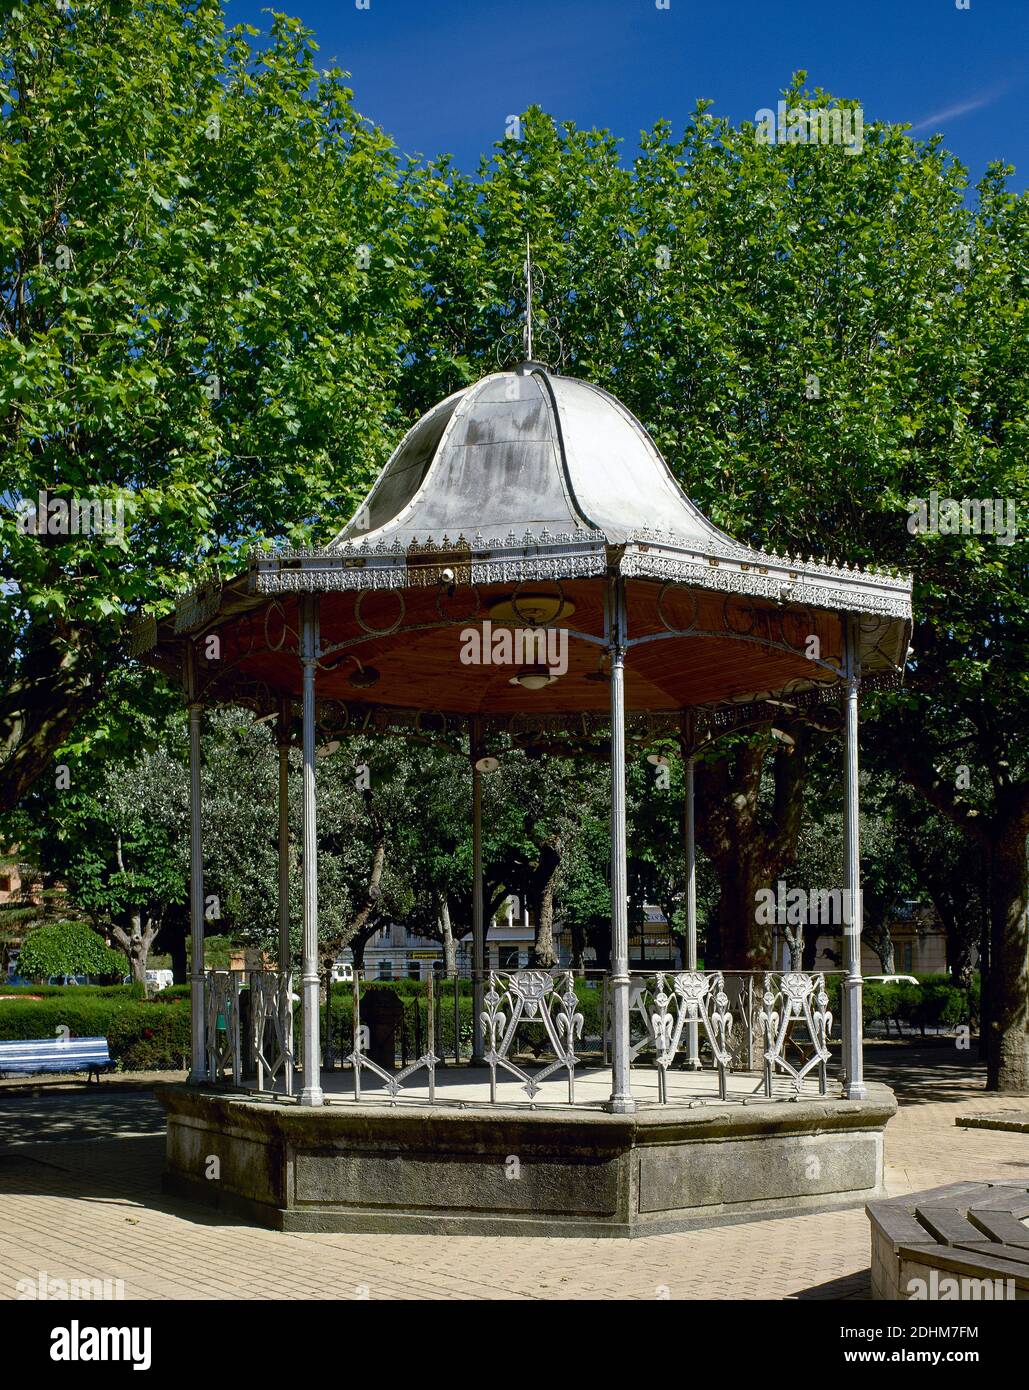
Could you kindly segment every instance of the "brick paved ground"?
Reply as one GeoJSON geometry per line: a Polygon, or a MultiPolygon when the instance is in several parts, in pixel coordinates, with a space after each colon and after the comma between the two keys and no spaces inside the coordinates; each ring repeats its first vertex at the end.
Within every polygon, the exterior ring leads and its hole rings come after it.
{"type": "MultiPolygon", "coordinates": [[[[249,1227],[159,1193],[163,1119],[153,1098],[129,1079],[93,1088],[5,1088],[0,1094],[0,1298],[15,1298],[17,1281],[47,1271],[52,1278],[122,1279],[126,1298],[340,1298],[345,1299],[840,1298],[867,1297],[868,1222],[861,1210],[767,1221],[632,1241],[280,1234],[249,1227]]],[[[982,1071],[970,1056],[946,1046],[924,1048],[870,1047],[867,1074],[895,1086],[902,1107],[886,1134],[889,1191],[894,1195],[964,1178],[1029,1177],[1029,1137],[1022,1133],[955,1127],[955,1116],[1026,1108],[1024,1103],[985,1095],[982,1071]]]]}

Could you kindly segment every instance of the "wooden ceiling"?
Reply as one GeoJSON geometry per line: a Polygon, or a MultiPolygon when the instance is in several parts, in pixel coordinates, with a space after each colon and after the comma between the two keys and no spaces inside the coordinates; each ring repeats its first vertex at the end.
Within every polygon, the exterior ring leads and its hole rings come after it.
{"type": "MultiPolygon", "coordinates": [[[[516,714],[603,711],[610,703],[606,648],[570,634],[575,632],[603,638],[604,579],[567,581],[560,591],[575,611],[566,618],[568,671],[541,691],[510,684],[517,665],[467,664],[460,659],[469,629],[481,628],[493,605],[512,596],[514,586],[457,587],[450,596],[436,586],[402,591],[332,592],[320,596],[322,663],[315,680],[318,699],[461,714],[516,714]],[[379,672],[373,685],[354,684],[361,666],[379,672]]],[[[668,711],[786,689],[796,682],[833,681],[833,675],[807,658],[810,637],[817,636],[822,660],[840,660],[843,633],[839,614],[704,590],[665,588],[653,581],[631,580],[626,585],[629,639],[665,634],[660,639],[629,648],[626,657],[626,700],[629,711],[668,711]],[[689,635],[669,635],[667,626],[689,630],[689,635]]],[[[207,660],[205,638],[197,641],[205,683],[216,697],[238,682],[261,682],[274,695],[299,696],[302,670],[298,659],[299,603],[295,596],[265,603],[217,627],[217,659],[207,660]]],[[[519,592],[559,594],[556,584],[526,583],[519,592]]]]}

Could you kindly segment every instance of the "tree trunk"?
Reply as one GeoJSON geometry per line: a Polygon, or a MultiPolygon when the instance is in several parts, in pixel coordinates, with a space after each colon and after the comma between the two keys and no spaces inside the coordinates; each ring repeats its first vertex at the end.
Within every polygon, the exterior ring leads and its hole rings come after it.
{"type": "Polygon", "coordinates": [[[989,1029],[987,1037],[987,1089],[1015,1095],[1029,1095],[1029,962],[1029,914],[1027,910],[1027,872],[1025,828],[1020,817],[1013,817],[994,840],[991,869],[991,966],[989,974],[989,1029]]]}
{"type": "Polygon", "coordinates": [[[799,924],[794,928],[788,925],[784,926],[783,933],[789,955],[788,970],[793,971],[802,971],[804,955],[804,924],[799,924]]]}
{"type": "Polygon", "coordinates": [[[450,978],[456,977],[457,969],[457,950],[456,943],[453,933],[448,900],[445,895],[440,898],[438,919],[443,950],[445,975],[450,978]]]}
{"type": "Polygon", "coordinates": [[[887,926],[881,924],[867,927],[864,933],[864,939],[874,952],[878,959],[883,973],[889,975],[895,974],[895,951],[892,936],[887,926]]]}
{"type": "Polygon", "coordinates": [[[112,937],[128,959],[131,981],[135,984],[145,984],[149,953],[158,930],[152,918],[147,918],[145,928],[142,923],[142,912],[132,912],[130,929],[127,933],[123,928],[117,925],[112,927],[112,937]]]}
{"type": "Polygon", "coordinates": [[[772,952],[772,925],[756,923],[757,892],[768,885],[768,875],[757,856],[741,845],[736,853],[722,854],[713,860],[720,888],[717,917],[720,958],[717,963],[719,968],[734,970],[759,970],[770,967],[772,952]]]}
{"type": "Polygon", "coordinates": [[[187,982],[188,976],[188,961],[186,945],[186,934],[184,930],[177,926],[168,933],[167,945],[170,956],[174,983],[179,984],[187,982]]]}
{"type": "Polygon", "coordinates": [[[718,909],[709,929],[705,964],[731,970],[762,970],[772,965],[773,924],[757,921],[758,890],[768,888],[794,859],[802,822],[807,758],[812,733],[805,725],[789,723],[788,727],[794,746],[776,750],[772,764],[773,788],[769,815],[759,818],[762,775],[770,752],[767,741],[754,740],[726,755],[698,764],[696,785],[697,811],[697,838],[716,871],[720,889],[718,909]]]}
{"type": "Polygon", "coordinates": [[[536,920],[531,965],[550,970],[557,962],[553,932],[554,887],[561,858],[560,848],[556,842],[548,842],[542,846],[537,870],[534,876],[532,899],[534,913],[536,920]]]}
{"type": "Polygon", "coordinates": [[[802,927],[803,939],[801,961],[801,969],[808,974],[815,971],[818,952],[819,930],[817,925],[811,925],[805,932],[802,927]]]}
{"type": "Polygon", "coordinates": [[[981,907],[978,966],[980,979],[979,1047],[978,1052],[980,1060],[986,1061],[989,1031],[991,947],[990,908],[992,897],[990,886],[990,863],[988,854],[983,853],[981,859],[980,897],[981,907]]]}
{"type": "Polygon", "coordinates": [[[966,990],[971,986],[973,973],[971,954],[972,944],[970,937],[951,917],[945,923],[946,936],[947,964],[953,980],[956,985],[966,990]]]}
{"type": "Polygon", "coordinates": [[[897,750],[901,773],[938,810],[947,816],[976,844],[989,853],[990,934],[988,972],[984,981],[981,1030],[986,1039],[987,1090],[1029,1095],[1029,912],[1029,871],[1026,856],[1026,839],[1029,834],[1029,783],[1010,783],[1008,764],[986,759],[994,785],[993,812],[986,822],[945,784],[936,766],[911,753],[921,745],[909,737],[897,750]]]}
{"type": "Polygon", "coordinates": [[[610,923],[605,923],[596,927],[587,929],[587,937],[595,952],[597,969],[605,972],[610,969],[611,953],[611,946],[610,923]]]}

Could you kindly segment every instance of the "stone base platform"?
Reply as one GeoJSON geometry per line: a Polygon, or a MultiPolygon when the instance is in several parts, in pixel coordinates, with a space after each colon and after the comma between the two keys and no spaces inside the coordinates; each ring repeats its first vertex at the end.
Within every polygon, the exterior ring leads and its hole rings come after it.
{"type": "Polygon", "coordinates": [[[883,1194],[883,1129],[897,1107],[890,1089],[872,1084],[864,1101],[812,1096],[758,1103],[709,1099],[641,1107],[634,1115],[613,1115],[593,1106],[489,1107],[470,1099],[457,1106],[409,1101],[393,1106],[374,1101],[307,1108],[289,1102],[180,1084],[155,1088],[168,1116],[166,1190],[209,1202],[271,1228],[294,1231],[630,1237],[858,1205],[883,1194]]]}

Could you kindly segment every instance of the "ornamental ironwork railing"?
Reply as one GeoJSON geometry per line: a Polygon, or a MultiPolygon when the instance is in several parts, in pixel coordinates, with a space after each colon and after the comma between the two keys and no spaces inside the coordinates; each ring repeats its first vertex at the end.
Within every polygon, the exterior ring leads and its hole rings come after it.
{"type": "Polygon", "coordinates": [[[543,1081],[563,1068],[567,1074],[569,1104],[574,1102],[574,1079],[577,1060],[575,1044],[582,1034],[584,1020],[575,990],[573,971],[565,971],[554,974],[540,968],[506,972],[490,971],[481,1018],[485,1037],[485,1059],[490,1069],[490,1103],[497,1103],[497,1067],[520,1080],[531,1101],[536,1096],[543,1081]],[[512,1047],[520,1030],[529,1024],[537,1034],[542,1027],[544,1047],[548,1043],[553,1060],[531,1075],[511,1059],[512,1047]]]}
{"type": "Polygon", "coordinates": [[[382,1080],[389,1096],[391,1104],[395,1104],[406,1080],[424,1068],[428,1077],[428,1099],[431,1104],[435,1099],[435,1068],[440,1059],[434,1050],[433,1043],[435,1035],[434,1004],[434,991],[431,984],[426,993],[427,1007],[427,1030],[428,1050],[409,1064],[395,1072],[379,1064],[367,1052],[370,1042],[370,1028],[361,1022],[361,984],[359,972],[353,972],[353,1044],[351,1052],[344,1059],[352,1068],[355,1101],[360,1101],[362,1070],[366,1070],[382,1080]]]}
{"type": "Polygon", "coordinates": [[[248,973],[250,1008],[250,1029],[251,1049],[258,1091],[273,1090],[281,1078],[284,1096],[292,1096],[294,1071],[294,1004],[299,1000],[294,991],[294,978],[292,972],[253,970],[248,973]]]}
{"type": "Polygon", "coordinates": [[[817,1068],[820,1094],[825,1095],[827,1090],[826,1065],[829,1059],[829,1037],[832,1021],[823,975],[800,972],[766,973],[763,978],[763,990],[757,1017],[764,1045],[764,1082],[766,1095],[771,1097],[773,1077],[777,1067],[790,1077],[795,1091],[800,1094],[806,1076],[817,1068]],[[801,1052],[795,1065],[786,1055],[790,1043],[801,1045],[801,1040],[795,1036],[797,1025],[803,1025],[811,1049],[810,1056],[801,1052]]]}
{"type": "Polygon", "coordinates": [[[649,1041],[654,1048],[658,1075],[659,1102],[667,1103],[667,1073],[682,1048],[689,1029],[703,1028],[718,1072],[720,1098],[727,1099],[727,1076],[731,1067],[730,1038],[734,1022],[722,973],[718,971],[660,971],[644,978],[643,987],[638,996],[637,1009],[645,1013],[649,1041]]]}
{"type": "Polygon", "coordinates": [[[206,974],[205,1000],[206,1004],[206,1039],[208,1080],[219,1083],[230,1072],[234,1084],[240,1085],[242,1069],[242,1057],[240,1043],[240,972],[228,970],[209,970],[206,974]]]}

